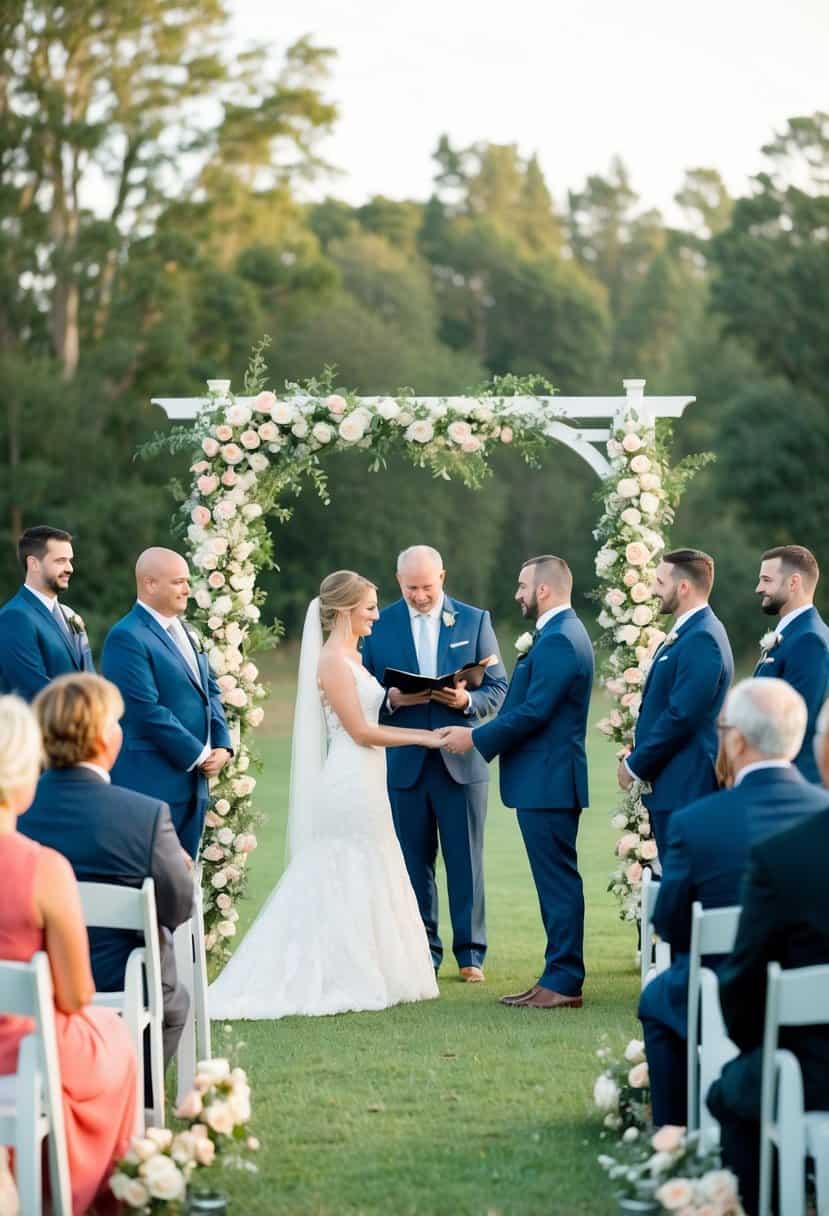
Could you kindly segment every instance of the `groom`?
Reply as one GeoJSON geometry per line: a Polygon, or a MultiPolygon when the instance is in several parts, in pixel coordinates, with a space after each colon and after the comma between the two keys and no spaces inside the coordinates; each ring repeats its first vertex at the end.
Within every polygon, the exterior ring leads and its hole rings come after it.
{"type": "MultiPolygon", "coordinates": [[[[453,950],[464,982],[482,982],[486,945],[483,861],[483,839],[488,793],[488,769],[480,756],[458,757],[420,747],[399,747],[387,752],[389,794],[396,830],[427,934],[436,971],[441,964],[443,949],[438,930],[438,905],[435,871],[439,835],[444,859],[453,932],[453,950]]],[[[440,554],[430,546],[418,545],[405,550],[398,556],[397,575],[403,598],[384,609],[363,646],[363,665],[380,681],[387,667],[436,676],[499,653],[488,612],[448,598],[443,589],[445,572],[440,554]]],[[[498,710],[506,690],[506,673],[500,661],[486,670],[481,688],[473,691],[462,685],[430,694],[405,694],[390,688],[380,719],[404,727],[438,728],[458,722],[478,722],[498,710]]]]}
{"type": "Polygon", "coordinates": [[[572,576],[568,565],[557,556],[545,555],[527,560],[519,573],[516,597],[524,616],[537,622],[532,642],[517,662],[502,710],[494,720],[471,730],[454,726],[442,732],[445,747],[453,754],[477,754],[487,761],[500,754],[500,795],[505,805],[515,807],[537,891],[547,940],[544,970],[537,983],[521,994],[501,998],[505,1005],[546,1009],[582,1007],[584,904],[582,882],[577,866],[576,840],[580,812],[588,803],[585,737],[594,669],[593,651],[589,636],[571,606],[572,576]]]}

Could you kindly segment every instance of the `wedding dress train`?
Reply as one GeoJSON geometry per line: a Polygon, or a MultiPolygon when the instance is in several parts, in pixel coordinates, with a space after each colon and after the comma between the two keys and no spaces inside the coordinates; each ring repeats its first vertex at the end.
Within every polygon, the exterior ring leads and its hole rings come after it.
{"type": "MultiPolygon", "coordinates": [[[[434,998],[439,995],[426,935],[393,825],[387,792],[385,749],[355,744],[323,697],[328,748],[309,814],[310,828],[278,884],[223,972],[209,989],[210,1019],[275,1019],[294,1014],[314,1016],[361,1010],[380,1010],[396,1004],[434,998]]],[[[347,660],[352,669],[365,719],[376,724],[385,691],[360,664],[347,660]]]]}

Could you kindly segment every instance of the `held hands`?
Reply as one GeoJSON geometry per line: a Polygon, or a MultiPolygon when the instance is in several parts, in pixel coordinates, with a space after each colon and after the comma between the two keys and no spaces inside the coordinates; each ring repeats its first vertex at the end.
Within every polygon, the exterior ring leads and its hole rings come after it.
{"type": "Polygon", "coordinates": [[[473,745],[471,728],[456,726],[447,726],[439,729],[436,733],[439,737],[443,748],[453,754],[463,754],[472,750],[473,745]]]}
{"type": "Polygon", "coordinates": [[[221,748],[214,748],[201,766],[201,770],[207,777],[211,778],[217,776],[230,758],[230,753],[227,749],[221,748]]]}
{"type": "Polygon", "coordinates": [[[468,691],[464,680],[459,680],[455,687],[435,690],[431,694],[431,699],[449,708],[460,710],[466,710],[471,702],[471,697],[468,691]]]}

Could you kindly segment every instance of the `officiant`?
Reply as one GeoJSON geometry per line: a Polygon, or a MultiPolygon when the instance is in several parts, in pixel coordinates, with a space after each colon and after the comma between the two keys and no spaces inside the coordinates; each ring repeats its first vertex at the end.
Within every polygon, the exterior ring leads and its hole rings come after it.
{"type": "MultiPolygon", "coordinates": [[[[462,980],[481,983],[486,949],[483,843],[489,784],[487,764],[475,750],[461,756],[419,747],[401,747],[387,751],[388,783],[394,823],[425,926],[436,972],[443,959],[443,947],[439,931],[435,868],[439,842],[446,871],[453,936],[452,948],[462,980]]],[[[401,726],[434,729],[449,725],[477,725],[499,710],[508,684],[488,611],[451,599],[444,591],[445,572],[441,555],[432,547],[417,544],[399,553],[396,576],[403,597],[383,610],[363,648],[363,664],[383,684],[387,668],[436,677],[495,655],[497,661],[486,668],[479,687],[472,688],[460,677],[452,688],[405,694],[389,686],[380,720],[401,726]]]]}

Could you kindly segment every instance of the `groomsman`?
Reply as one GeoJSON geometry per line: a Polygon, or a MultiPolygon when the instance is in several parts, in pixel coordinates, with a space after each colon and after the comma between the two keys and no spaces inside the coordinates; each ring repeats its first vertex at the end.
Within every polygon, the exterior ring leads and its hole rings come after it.
{"type": "Polygon", "coordinates": [[[73,571],[72,534],[62,529],[41,525],[26,530],[19,539],[18,552],[24,573],[24,583],[12,599],[0,608],[0,692],[15,693],[30,702],[52,679],[60,675],[95,670],[84,624],[80,616],[58,599],[68,587],[73,571]]]}
{"type": "Polygon", "coordinates": [[[142,553],[136,565],[137,601],[133,609],[112,628],[105,642],[102,658],[102,672],[120,691],[124,702],[123,747],[112,769],[113,783],[167,802],[181,845],[194,859],[198,852],[208,799],[208,780],[220,772],[233,752],[217,684],[195,634],[181,621],[190,593],[188,565],[181,556],[165,548],[151,548],[142,553]]]}
{"type": "Polygon", "coordinates": [[[668,822],[672,811],[717,790],[716,763],[718,748],[717,719],[734,673],[733,657],[725,629],[707,603],[714,580],[714,562],[710,556],[696,549],[681,549],[665,554],[656,571],[653,592],[660,599],[662,612],[674,616],[673,626],[653,657],[644,686],[633,751],[619,763],[618,778],[623,789],[637,779],[650,783],[652,791],[643,799],[649,811],[660,858],[665,856],[668,822]]]}
{"type": "Polygon", "coordinates": [[[764,614],[779,617],[776,629],[762,640],[762,654],[754,672],[755,677],[777,677],[789,683],[802,695],[807,705],[808,723],[802,747],[794,762],[807,781],[821,783],[813,746],[817,718],[829,691],[829,628],[814,607],[813,600],[819,577],[818,563],[809,549],[799,545],[785,545],[770,549],[762,555],[757,591],[764,614]]]}
{"type": "MultiPolygon", "coordinates": [[[[477,754],[461,757],[417,747],[388,749],[388,783],[395,827],[428,937],[435,970],[441,965],[443,948],[439,932],[435,869],[439,836],[446,872],[453,936],[453,949],[462,981],[482,982],[486,945],[483,848],[489,776],[486,764],[477,754]]],[[[499,653],[488,611],[449,598],[444,591],[445,572],[440,554],[430,546],[416,545],[402,551],[397,560],[397,575],[403,598],[383,610],[362,650],[365,667],[380,681],[387,666],[434,676],[499,653]]],[[[485,671],[480,689],[470,690],[463,685],[432,694],[403,694],[395,688],[389,691],[381,719],[395,725],[433,729],[455,723],[482,721],[499,708],[506,690],[506,673],[500,660],[485,671]]]]}
{"type": "Polygon", "coordinates": [[[488,761],[500,755],[500,793],[505,806],[517,808],[517,818],[528,855],[547,939],[544,970],[536,983],[522,993],[501,998],[505,1005],[546,1010],[582,1006],[584,905],[582,881],[578,870],[576,842],[580,811],[589,804],[585,736],[594,670],[593,649],[587,632],[571,607],[572,575],[566,563],[556,556],[545,555],[528,560],[520,570],[515,598],[525,617],[536,622],[531,646],[517,662],[502,709],[495,719],[471,730],[457,725],[442,731],[444,747],[455,755],[473,751],[488,761]]]}

